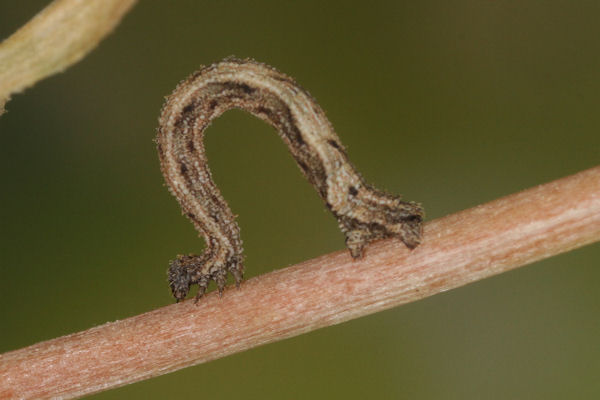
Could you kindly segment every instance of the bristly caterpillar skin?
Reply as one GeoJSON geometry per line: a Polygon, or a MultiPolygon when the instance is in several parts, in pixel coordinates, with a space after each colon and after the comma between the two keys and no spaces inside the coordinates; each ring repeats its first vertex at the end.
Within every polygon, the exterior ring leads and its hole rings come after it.
{"type": "Polygon", "coordinates": [[[204,131],[213,120],[229,109],[238,108],[248,112],[273,126],[286,144],[301,170],[338,221],[339,226],[346,238],[346,244],[353,258],[361,257],[367,244],[374,240],[397,236],[411,249],[420,244],[424,212],[420,205],[377,190],[367,185],[349,161],[343,146],[323,111],[312,97],[289,77],[266,65],[250,60],[240,60],[230,58],[200,70],[179,84],[162,109],[156,141],[163,174],[170,191],[178,200],[184,213],[205,239],[206,249],[202,255],[178,256],[170,265],[168,277],[171,290],[177,302],[184,299],[194,283],[199,285],[196,301],[204,294],[210,281],[214,279],[221,293],[224,288],[228,272],[232,274],[238,288],[243,278],[243,251],[239,227],[232,212],[213,181],[208,165],[203,142],[204,131]]]}

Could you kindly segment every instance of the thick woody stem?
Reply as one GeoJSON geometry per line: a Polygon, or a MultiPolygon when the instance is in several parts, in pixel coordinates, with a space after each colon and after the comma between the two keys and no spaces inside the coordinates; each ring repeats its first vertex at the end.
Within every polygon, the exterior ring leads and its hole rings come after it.
{"type": "Polygon", "coordinates": [[[171,305],[143,314],[0,355],[0,399],[21,398],[77,397],[138,381],[345,321],[429,296],[476,281],[600,240],[600,166],[565,178],[427,223],[422,244],[412,251],[394,238],[369,245],[364,259],[354,261],[346,250],[330,254],[249,280],[239,290],[228,288],[221,299],[214,291],[196,305],[191,301],[171,305]]]}

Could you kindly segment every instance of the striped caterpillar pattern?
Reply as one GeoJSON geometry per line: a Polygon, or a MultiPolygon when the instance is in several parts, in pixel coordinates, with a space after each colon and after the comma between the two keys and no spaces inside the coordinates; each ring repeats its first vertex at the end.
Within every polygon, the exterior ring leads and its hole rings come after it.
{"type": "Polygon", "coordinates": [[[173,295],[178,302],[186,297],[192,285],[197,284],[199,288],[196,301],[205,293],[210,281],[215,281],[220,293],[224,290],[228,273],[232,275],[238,288],[243,278],[243,251],[239,227],[231,210],[213,181],[208,165],[203,140],[204,132],[213,120],[229,109],[240,108],[273,126],[286,144],[302,173],[314,187],[326,206],[336,218],[352,257],[361,258],[366,245],[375,240],[397,236],[409,249],[420,244],[424,211],[418,203],[402,201],[399,197],[379,191],[366,183],[350,162],[343,146],[321,108],[307,91],[303,89],[291,78],[266,65],[254,61],[229,58],[198,71],[182,82],[168,98],[161,112],[156,142],[163,175],[170,191],[180,203],[183,214],[189,218],[207,244],[202,255],[181,255],[171,262],[167,277],[173,295]]]}

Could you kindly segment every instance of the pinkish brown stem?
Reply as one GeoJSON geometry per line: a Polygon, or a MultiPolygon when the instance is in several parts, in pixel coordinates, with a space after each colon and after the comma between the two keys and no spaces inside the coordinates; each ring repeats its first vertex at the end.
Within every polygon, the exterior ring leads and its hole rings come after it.
{"type": "Polygon", "coordinates": [[[124,385],[232,354],[260,345],[290,337],[413,301],[476,281],[600,240],[600,166],[580,173],[429,222],[425,226],[423,243],[411,252],[398,240],[384,240],[369,246],[364,259],[355,262],[345,250],[330,254],[249,280],[238,290],[231,288],[220,298],[213,292],[196,305],[191,301],[171,305],[146,313],[0,355],[0,399],[23,398],[76,397],[124,385]]]}

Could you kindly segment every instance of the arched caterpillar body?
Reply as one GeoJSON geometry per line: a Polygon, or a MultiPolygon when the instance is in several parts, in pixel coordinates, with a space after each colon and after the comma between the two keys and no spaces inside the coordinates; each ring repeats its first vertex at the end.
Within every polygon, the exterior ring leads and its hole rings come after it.
{"type": "Polygon", "coordinates": [[[361,257],[365,246],[373,240],[390,237],[398,237],[411,249],[420,243],[422,228],[423,210],[420,205],[380,191],[366,184],[349,161],[344,148],[323,111],[312,97],[289,77],[266,65],[249,60],[227,59],[219,63],[201,69],[182,82],[168,98],[161,113],[156,141],[163,175],[171,192],[178,200],[183,211],[207,242],[203,255],[178,256],[170,265],[168,277],[173,296],[179,301],[186,297],[192,284],[199,284],[197,300],[204,294],[210,281],[215,280],[221,293],[225,285],[227,273],[231,273],[238,287],[243,277],[243,252],[240,231],[233,214],[212,179],[205,153],[203,141],[204,132],[212,120],[231,108],[242,109],[272,125],[286,144],[301,170],[338,221],[340,228],[346,237],[346,244],[353,258],[361,257]]]}

